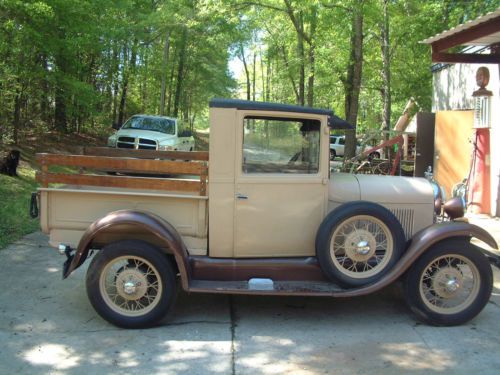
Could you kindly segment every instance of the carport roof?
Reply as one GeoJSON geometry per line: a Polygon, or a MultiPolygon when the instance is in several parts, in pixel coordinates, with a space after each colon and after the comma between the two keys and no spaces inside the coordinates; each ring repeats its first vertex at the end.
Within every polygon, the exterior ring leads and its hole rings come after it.
{"type": "Polygon", "coordinates": [[[468,22],[424,40],[423,43],[430,44],[432,48],[432,61],[437,62],[460,63],[500,63],[500,54],[498,54],[500,43],[500,8],[495,11],[468,22]],[[491,54],[453,53],[447,53],[446,50],[459,46],[489,46],[491,50],[491,54]]]}

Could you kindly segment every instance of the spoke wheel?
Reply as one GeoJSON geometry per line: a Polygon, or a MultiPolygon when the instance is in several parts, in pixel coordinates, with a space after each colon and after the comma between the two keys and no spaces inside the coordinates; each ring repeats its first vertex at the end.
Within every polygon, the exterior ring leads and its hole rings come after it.
{"type": "Polygon", "coordinates": [[[344,287],[356,287],[372,283],[378,280],[386,274],[400,257],[405,246],[405,236],[401,225],[397,219],[389,210],[375,203],[359,201],[345,204],[332,211],[325,219],[321,225],[316,238],[316,252],[322,271],[328,278],[344,287]]]}
{"type": "Polygon", "coordinates": [[[91,303],[100,316],[117,326],[129,328],[141,328],[155,325],[167,315],[175,300],[177,288],[176,283],[176,275],[166,255],[150,244],[140,241],[130,240],[116,242],[106,246],[94,257],[87,273],[86,283],[88,296],[91,303]]]}
{"type": "Polygon", "coordinates": [[[135,256],[123,256],[115,259],[106,265],[100,276],[99,284],[100,292],[105,302],[111,309],[124,316],[140,316],[149,312],[159,303],[163,290],[163,285],[158,270],[149,262],[143,258],[135,256]]]}
{"type": "Polygon", "coordinates": [[[375,217],[366,215],[362,215],[349,218],[340,224],[333,233],[330,243],[330,255],[333,262],[339,271],[350,277],[358,279],[371,277],[377,274],[386,267],[392,257],[394,250],[394,243],[393,238],[389,229],[383,222],[375,217]]]}
{"type": "Polygon", "coordinates": [[[479,249],[465,240],[450,240],[439,244],[428,250],[412,267],[409,271],[406,278],[406,299],[410,307],[422,321],[435,325],[455,325],[464,323],[474,317],[482,310],[489,299],[492,288],[492,271],[488,261],[479,249]]]}

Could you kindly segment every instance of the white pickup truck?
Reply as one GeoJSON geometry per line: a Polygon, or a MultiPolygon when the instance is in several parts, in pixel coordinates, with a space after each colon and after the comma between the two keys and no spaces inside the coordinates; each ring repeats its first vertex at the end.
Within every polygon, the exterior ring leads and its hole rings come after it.
{"type": "Polygon", "coordinates": [[[67,256],[62,277],[67,277],[91,257],[86,279],[87,294],[95,310],[106,320],[121,327],[137,328],[158,324],[169,312],[174,304],[179,282],[187,293],[211,293],[343,297],[363,296],[377,291],[398,280],[402,282],[406,301],[419,320],[436,325],[455,325],[464,323],[479,314],[490,298],[493,282],[492,269],[482,249],[469,242],[474,237],[497,249],[496,241],[483,229],[457,219],[464,214],[461,203],[451,200],[443,206],[449,221],[437,224],[432,186],[426,179],[401,177],[331,173],[329,158],[329,130],[347,126],[332,111],[295,106],[234,100],[215,99],[210,102],[210,153],[144,150],[94,149],[83,155],[38,154],[41,170],[38,174],[41,228],[50,235],[50,243],[67,256]],[[75,173],[62,173],[52,166],[72,167],[75,173]],[[103,170],[125,172],[112,175],[103,174],[103,170]]]}
{"type": "Polygon", "coordinates": [[[143,115],[135,115],[130,118],[121,126],[113,126],[118,131],[108,138],[108,147],[128,149],[138,149],[168,151],[194,151],[194,138],[189,130],[179,130],[178,119],[163,116],[143,115]]]}

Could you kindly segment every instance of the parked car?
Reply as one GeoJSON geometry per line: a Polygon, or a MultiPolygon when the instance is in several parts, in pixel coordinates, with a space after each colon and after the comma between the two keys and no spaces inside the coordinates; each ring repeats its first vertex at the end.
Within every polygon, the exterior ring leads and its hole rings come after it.
{"type": "MultiPolygon", "coordinates": [[[[330,135],[330,159],[332,160],[336,157],[344,157],[345,139],[345,135],[330,135]]],[[[356,143],[356,149],[355,153],[356,155],[362,152],[365,148],[361,146],[359,142],[356,143]]],[[[380,158],[380,152],[376,151],[372,153],[371,152],[370,157],[375,158],[380,158]]]]}
{"type": "MultiPolygon", "coordinates": [[[[436,325],[459,325],[475,317],[489,301],[493,285],[492,269],[484,250],[470,242],[475,237],[497,250],[497,243],[484,229],[460,220],[464,212],[460,202],[451,201],[443,206],[449,221],[437,224],[433,187],[426,178],[330,173],[328,133],[342,124],[332,111],[287,105],[236,100],[213,99],[210,103],[210,136],[209,153],[193,152],[189,163],[185,152],[179,153],[179,161],[170,160],[175,153],[169,153],[168,160],[158,160],[162,153],[149,150],[150,159],[43,154],[36,156],[42,167],[37,179],[40,183],[40,221],[43,232],[50,235],[50,243],[67,256],[62,275],[66,278],[90,258],[86,281],[87,294],[92,305],[101,317],[120,327],[136,328],[157,325],[173,308],[179,282],[185,292],[284,296],[351,297],[371,294],[399,280],[402,284],[406,301],[419,320],[436,325]],[[161,178],[91,175],[86,168],[103,169],[107,168],[166,173],[169,168],[175,177],[161,178]],[[72,175],[51,172],[50,165],[69,165],[77,167],[72,175]],[[184,180],[179,174],[189,175],[184,180]]],[[[360,310],[359,319],[370,312],[360,310]]]]}
{"type": "Polygon", "coordinates": [[[189,130],[180,131],[177,119],[163,116],[141,115],[134,115],[121,126],[115,126],[117,132],[108,138],[108,147],[131,149],[143,149],[165,151],[194,151],[194,138],[189,130]]]}

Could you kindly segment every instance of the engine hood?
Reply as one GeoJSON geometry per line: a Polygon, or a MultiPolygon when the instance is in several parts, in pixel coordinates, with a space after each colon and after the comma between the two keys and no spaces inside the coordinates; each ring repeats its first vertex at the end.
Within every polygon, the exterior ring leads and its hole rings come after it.
{"type": "Polygon", "coordinates": [[[121,129],[116,133],[116,137],[123,137],[144,138],[154,140],[160,143],[166,141],[176,139],[175,135],[167,134],[159,132],[146,130],[134,129],[121,129]]]}
{"type": "Polygon", "coordinates": [[[425,178],[419,178],[392,176],[353,174],[343,173],[332,173],[329,186],[329,200],[334,202],[341,203],[349,202],[355,200],[364,200],[384,204],[433,204],[434,200],[432,186],[425,178]]]}

